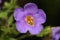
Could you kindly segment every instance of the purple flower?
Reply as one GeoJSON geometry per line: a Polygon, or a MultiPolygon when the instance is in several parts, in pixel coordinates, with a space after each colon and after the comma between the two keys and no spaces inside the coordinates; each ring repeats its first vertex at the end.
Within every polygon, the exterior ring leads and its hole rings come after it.
{"type": "Polygon", "coordinates": [[[2,0],[0,0],[0,12],[1,10],[1,6],[2,0]]]}
{"type": "Polygon", "coordinates": [[[0,0],[0,3],[2,3],[2,0],[0,0]]]}
{"type": "Polygon", "coordinates": [[[53,40],[59,40],[60,36],[60,27],[55,27],[53,28],[52,29],[52,34],[53,40]]]}
{"type": "Polygon", "coordinates": [[[26,33],[27,31],[31,32],[29,33],[33,35],[40,33],[42,31],[43,27],[43,25],[41,24],[45,23],[46,19],[46,15],[42,9],[38,9],[37,5],[33,3],[27,3],[24,7],[24,8],[19,7],[21,8],[16,8],[14,12],[14,17],[16,21],[16,29],[21,33],[26,33]]]}

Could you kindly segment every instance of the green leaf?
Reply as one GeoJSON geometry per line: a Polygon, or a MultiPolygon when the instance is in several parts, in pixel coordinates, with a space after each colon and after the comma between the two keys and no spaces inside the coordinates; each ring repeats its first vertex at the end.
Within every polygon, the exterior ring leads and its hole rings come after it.
{"type": "Polygon", "coordinates": [[[9,9],[11,7],[10,3],[6,2],[5,1],[3,8],[5,8],[9,9]]]}
{"type": "Polygon", "coordinates": [[[16,35],[20,33],[16,30],[15,24],[12,24],[11,31],[12,33],[16,35]]]}
{"type": "Polygon", "coordinates": [[[0,12],[0,18],[7,18],[8,13],[6,12],[0,12]]]}
{"type": "Polygon", "coordinates": [[[16,5],[16,1],[18,0],[10,0],[9,4],[8,2],[5,2],[3,8],[4,9],[10,10],[19,6],[16,5]]]}
{"type": "Polygon", "coordinates": [[[16,5],[16,1],[18,0],[11,0],[10,4],[11,8],[15,8],[19,6],[16,5]]]}
{"type": "Polygon", "coordinates": [[[10,28],[5,26],[3,26],[2,25],[1,30],[6,33],[10,32],[10,28]]]}
{"type": "Polygon", "coordinates": [[[14,38],[13,38],[9,38],[9,40],[18,40],[14,38]]]}
{"type": "Polygon", "coordinates": [[[48,27],[44,28],[40,34],[39,34],[35,36],[42,37],[50,33],[51,29],[49,25],[48,27]]]}
{"type": "Polygon", "coordinates": [[[16,5],[17,7],[16,2],[18,0],[11,0],[10,3],[6,3],[5,1],[5,6],[9,9],[15,8],[16,5]]]}
{"type": "Polygon", "coordinates": [[[13,15],[11,15],[8,20],[8,23],[9,25],[12,24],[13,20],[13,15]]]}

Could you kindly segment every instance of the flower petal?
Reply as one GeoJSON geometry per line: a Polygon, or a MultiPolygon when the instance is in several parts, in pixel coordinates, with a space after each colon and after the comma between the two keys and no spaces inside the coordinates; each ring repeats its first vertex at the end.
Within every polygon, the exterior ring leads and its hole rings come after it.
{"type": "Polygon", "coordinates": [[[60,27],[53,27],[52,30],[52,37],[56,39],[57,40],[59,40],[60,36],[60,34],[57,32],[60,31],[60,27]]]}
{"type": "Polygon", "coordinates": [[[38,14],[37,12],[34,16],[37,22],[41,24],[44,23],[45,23],[46,19],[46,15],[42,9],[39,9],[38,14]]]}
{"type": "Polygon", "coordinates": [[[2,0],[0,0],[0,3],[2,3],[2,0]]]}
{"type": "Polygon", "coordinates": [[[58,32],[60,29],[60,27],[55,27],[53,28],[52,29],[52,36],[56,37],[54,36],[58,35],[60,35],[55,33],[58,32]]]}
{"type": "Polygon", "coordinates": [[[27,25],[24,23],[16,22],[16,28],[19,32],[24,33],[26,33],[28,29],[27,30],[27,25]]]}
{"type": "Polygon", "coordinates": [[[27,3],[24,7],[25,11],[28,11],[30,13],[36,13],[38,10],[38,8],[36,4],[32,3],[27,3]]]}
{"type": "Polygon", "coordinates": [[[22,9],[24,8],[16,8],[14,12],[14,17],[16,21],[20,21],[20,19],[27,13],[22,9]]]}
{"type": "Polygon", "coordinates": [[[55,37],[54,35],[55,39],[59,40],[60,36],[60,35],[56,35],[55,37]]]}
{"type": "Polygon", "coordinates": [[[44,26],[38,24],[33,27],[30,27],[29,30],[30,34],[34,35],[38,34],[42,31],[43,27],[44,26]]]}

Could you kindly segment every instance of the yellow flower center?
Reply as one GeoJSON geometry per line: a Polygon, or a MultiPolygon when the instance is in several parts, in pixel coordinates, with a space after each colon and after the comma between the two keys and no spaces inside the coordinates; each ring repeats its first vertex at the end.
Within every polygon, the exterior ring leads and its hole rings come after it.
{"type": "Polygon", "coordinates": [[[26,16],[25,20],[27,24],[30,24],[28,25],[32,26],[34,25],[34,21],[32,16],[26,16]]]}

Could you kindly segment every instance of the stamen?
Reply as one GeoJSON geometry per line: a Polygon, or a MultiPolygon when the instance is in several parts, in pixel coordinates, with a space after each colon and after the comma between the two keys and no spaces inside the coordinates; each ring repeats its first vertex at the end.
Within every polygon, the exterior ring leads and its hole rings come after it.
{"type": "Polygon", "coordinates": [[[34,21],[32,16],[26,16],[25,20],[27,24],[28,24],[32,26],[34,25],[34,21]]]}

